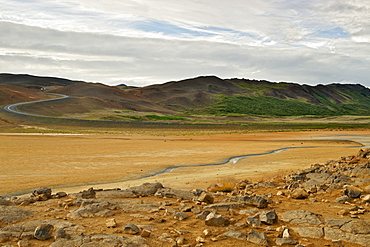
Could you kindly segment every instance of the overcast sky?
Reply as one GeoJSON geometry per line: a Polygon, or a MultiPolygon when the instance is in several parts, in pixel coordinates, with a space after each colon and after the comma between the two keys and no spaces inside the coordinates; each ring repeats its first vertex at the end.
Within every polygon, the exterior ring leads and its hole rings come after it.
{"type": "Polygon", "coordinates": [[[122,83],[139,86],[153,84],[205,75],[215,75],[222,78],[244,78],[294,82],[313,85],[336,82],[345,83],[360,83],[370,88],[370,0],[217,0],[28,0],[2,0],[0,6],[0,73],[23,73],[46,76],[52,76],[96,82],[100,82],[111,85],[122,83]]]}

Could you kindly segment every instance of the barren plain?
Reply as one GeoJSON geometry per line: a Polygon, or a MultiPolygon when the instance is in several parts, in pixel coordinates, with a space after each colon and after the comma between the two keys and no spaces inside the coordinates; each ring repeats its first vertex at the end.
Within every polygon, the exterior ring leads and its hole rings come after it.
{"type": "Polygon", "coordinates": [[[312,164],[319,163],[356,153],[362,145],[351,140],[362,138],[370,135],[370,131],[308,131],[306,132],[285,132],[230,134],[198,135],[193,136],[129,134],[83,134],[79,135],[65,134],[0,134],[1,145],[0,154],[1,166],[0,195],[5,196],[28,193],[34,189],[42,187],[59,188],[69,192],[77,192],[91,185],[94,189],[105,188],[123,188],[148,182],[160,182],[166,186],[174,188],[189,189],[197,188],[204,189],[210,185],[226,179],[259,181],[280,174],[308,167],[312,164]],[[150,176],[171,167],[179,167],[163,174],[150,176]],[[256,156],[232,159],[228,163],[228,158],[256,154],[256,156]],[[216,166],[196,166],[205,164],[219,164],[216,166]],[[263,154],[275,150],[279,150],[275,153],[263,154]]]}

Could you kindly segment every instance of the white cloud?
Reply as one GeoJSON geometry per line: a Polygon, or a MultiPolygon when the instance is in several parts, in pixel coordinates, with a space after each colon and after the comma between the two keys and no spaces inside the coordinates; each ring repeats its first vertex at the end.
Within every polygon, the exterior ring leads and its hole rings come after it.
{"type": "Polygon", "coordinates": [[[6,72],[57,76],[90,81],[100,81],[108,84],[129,82],[138,85],[143,85],[204,75],[212,74],[222,77],[238,77],[317,84],[344,81],[357,82],[370,86],[368,69],[370,64],[368,56],[370,49],[369,8],[366,0],[321,1],[255,0],[247,1],[237,0],[230,2],[219,0],[212,1],[198,0],[178,1],[152,0],[111,0],[107,1],[89,0],[70,1],[50,0],[19,1],[4,0],[0,17],[0,31],[3,35],[0,39],[0,67],[6,72]]]}

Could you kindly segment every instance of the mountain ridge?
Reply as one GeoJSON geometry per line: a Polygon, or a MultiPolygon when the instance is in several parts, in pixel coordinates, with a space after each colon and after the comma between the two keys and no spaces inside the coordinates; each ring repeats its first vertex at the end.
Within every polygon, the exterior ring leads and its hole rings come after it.
{"type": "MultiPolygon", "coordinates": [[[[25,75],[0,74],[0,93],[8,95],[0,103],[5,105],[8,99],[12,99],[10,103],[16,101],[11,92],[26,94],[18,100],[26,101],[27,97],[32,99],[32,89],[39,99],[41,97],[40,89],[52,92],[67,94],[74,97],[69,107],[62,107],[60,101],[59,115],[66,111],[82,112],[86,110],[91,112],[95,109],[117,109],[146,112],[154,112],[166,114],[172,114],[176,113],[188,115],[197,114],[226,116],[230,115],[277,116],[302,116],[306,115],[325,116],[355,115],[370,116],[370,89],[360,84],[344,84],[334,83],[326,85],[319,84],[314,86],[288,82],[271,82],[264,80],[240,79],[236,78],[224,79],[214,76],[201,76],[178,81],[173,81],[141,87],[132,87],[110,86],[99,83],[91,83],[52,77],[41,77],[25,75]],[[18,90],[8,90],[14,87],[18,90]]],[[[32,105],[26,107],[32,110],[32,105]]]]}

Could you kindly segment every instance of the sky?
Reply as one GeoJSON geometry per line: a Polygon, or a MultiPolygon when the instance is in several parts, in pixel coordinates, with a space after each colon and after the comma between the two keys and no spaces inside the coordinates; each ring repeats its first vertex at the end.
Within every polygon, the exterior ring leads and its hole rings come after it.
{"type": "Polygon", "coordinates": [[[1,0],[0,9],[0,73],[29,74],[43,76],[50,76],[115,85],[122,83],[135,86],[142,86],[208,75],[213,75],[223,78],[239,78],[291,82],[311,85],[335,83],[358,83],[370,88],[370,0],[230,0],[94,0],[1,0]]]}

